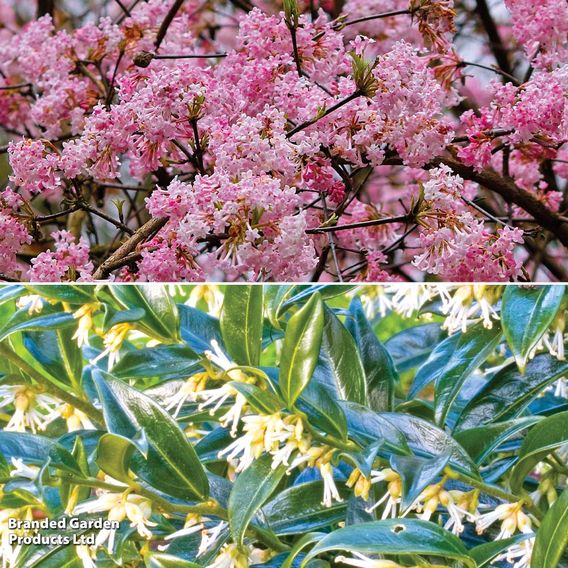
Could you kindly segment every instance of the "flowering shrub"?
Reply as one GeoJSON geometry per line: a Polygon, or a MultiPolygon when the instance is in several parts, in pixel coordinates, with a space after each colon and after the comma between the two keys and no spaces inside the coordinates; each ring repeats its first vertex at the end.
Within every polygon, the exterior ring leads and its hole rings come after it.
{"type": "Polygon", "coordinates": [[[261,281],[348,280],[389,281],[435,279],[457,281],[568,280],[565,263],[567,245],[568,7],[564,0],[486,2],[439,0],[231,0],[205,4],[196,0],[92,1],[85,12],[82,4],[63,0],[2,0],[0,7],[0,118],[10,170],[0,201],[0,275],[4,280],[59,281],[114,279],[122,281],[241,280],[261,281]]]}
{"type": "Polygon", "coordinates": [[[564,550],[568,540],[566,361],[564,350],[567,297],[564,287],[436,286],[228,286],[223,290],[211,287],[7,285],[1,289],[0,467],[2,472],[0,547],[4,567],[113,566],[244,568],[250,565],[278,568],[349,566],[373,568],[511,565],[536,568],[567,566],[564,550]],[[65,530],[34,529],[27,521],[63,523],[65,530]],[[52,544],[49,534],[77,538],[79,542],[52,544]],[[30,539],[28,545],[19,545],[14,538],[30,539]]]}

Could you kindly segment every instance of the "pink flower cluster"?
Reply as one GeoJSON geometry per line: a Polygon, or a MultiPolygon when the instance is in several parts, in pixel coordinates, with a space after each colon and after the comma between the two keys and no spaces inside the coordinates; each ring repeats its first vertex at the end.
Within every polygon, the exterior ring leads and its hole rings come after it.
{"type": "MultiPolygon", "coordinates": [[[[277,3],[263,2],[262,9],[213,11],[196,0],[184,2],[157,40],[174,2],[159,0],[138,3],[126,14],[114,3],[106,18],[60,29],[48,15],[17,28],[18,6],[5,0],[11,11],[0,37],[0,124],[11,137],[7,149],[11,171],[3,201],[2,220],[9,227],[0,243],[3,274],[46,281],[94,277],[97,265],[140,229],[149,217],[164,218],[162,225],[139,242],[109,276],[121,280],[297,280],[321,278],[421,279],[426,272],[451,280],[508,280],[521,276],[524,220],[532,224],[532,214],[516,203],[491,202],[493,213],[501,208],[521,221],[500,225],[471,204],[485,194],[477,183],[464,181],[446,166],[432,170],[432,161],[450,155],[477,172],[500,175],[534,197],[553,215],[563,215],[568,131],[566,46],[565,3],[548,0],[537,10],[532,2],[506,1],[513,33],[536,69],[523,81],[498,73],[474,92],[465,70],[471,51],[452,41],[456,18],[467,18],[467,8],[447,0],[346,0],[341,18],[333,19],[334,3],[299,3],[294,14],[281,12],[277,3]],[[34,240],[44,248],[26,269],[17,257],[34,240]],[[108,249],[95,255],[89,242],[108,249]]],[[[552,257],[561,258],[565,250],[555,242],[552,257]]]]}

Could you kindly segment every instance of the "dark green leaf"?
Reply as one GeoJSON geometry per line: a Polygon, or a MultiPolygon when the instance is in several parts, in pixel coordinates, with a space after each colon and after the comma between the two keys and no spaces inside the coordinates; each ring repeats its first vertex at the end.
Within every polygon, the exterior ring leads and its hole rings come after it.
{"type": "Polygon", "coordinates": [[[534,357],[527,365],[523,375],[514,362],[506,366],[496,373],[470,402],[465,407],[458,421],[458,426],[462,428],[473,427],[489,422],[507,420],[516,416],[535,398],[541,393],[543,388],[568,373],[568,361],[558,361],[555,357],[544,353],[534,357]]]}
{"type": "Polygon", "coordinates": [[[272,456],[265,454],[239,475],[234,483],[229,499],[228,514],[232,539],[241,546],[248,526],[256,513],[270,496],[286,472],[286,466],[281,465],[273,470],[272,465],[272,456]]]}
{"type": "Polygon", "coordinates": [[[76,326],[77,322],[71,313],[57,312],[58,313],[41,314],[38,316],[30,316],[26,308],[22,308],[15,313],[0,331],[0,342],[13,333],[20,331],[41,331],[52,330],[60,328],[76,326]]]}
{"type": "Polygon", "coordinates": [[[197,309],[179,303],[178,308],[180,319],[180,323],[181,337],[196,353],[201,354],[206,350],[211,350],[211,343],[214,339],[223,349],[223,341],[220,328],[219,320],[197,309]]]}
{"type": "Polygon", "coordinates": [[[403,372],[414,368],[423,363],[429,356],[444,336],[439,323],[429,323],[408,328],[394,335],[385,342],[385,347],[393,359],[395,365],[399,372],[403,372]]]}
{"type": "Polygon", "coordinates": [[[113,367],[112,371],[115,376],[121,378],[142,378],[155,377],[171,379],[178,378],[186,378],[192,375],[200,366],[200,358],[188,345],[162,345],[154,347],[149,347],[125,353],[113,367]]]}
{"type": "Polygon", "coordinates": [[[475,568],[475,563],[469,555],[467,549],[457,537],[433,523],[415,519],[389,519],[350,526],[336,530],[319,541],[302,562],[302,566],[306,565],[308,560],[324,552],[335,550],[353,551],[365,554],[385,554],[408,555],[415,554],[441,557],[462,562],[471,568],[475,568]]]}
{"type": "Polygon", "coordinates": [[[97,449],[96,462],[102,471],[119,481],[127,483],[132,479],[129,472],[131,458],[136,448],[130,439],[114,434],[107,433],[100,437],[97,449]]]}
{"type": "MultiPolygon", "coordinates": [[[[279,493],[276,497],[261,509],[268,524],[277,535],[302,534],[308,531],[317,530],[331,525],[344,519],[346,507],[345,501],[341,502],[334,501],[331,507],[322,506],[323,481],[315,481],[292,486],[279,493]]],[[[339,486],[338,490],[346,497],[348,493],[339,486]]]]}
{"type": "Polygon", "coordinates": [[[220,324],[225,346],[230,356],[237,364],[254,366],[259,364],[260,358],[263,323],[263,290],[262,285],[240,285],[226,287],[220,320],[220,324]]]}
{"type": "Polygon", "coordinates": [[[533,470],[535,466],[551,452],[556,449],[568,443],[568,410],[548,417],[532,428],[525,438],[519,452],[519,460],[513,469],[510,481],[510,485],[513,492],[519,492],[527,475],[533,470]]]}
{"type": "Polygon", "coordinates": [[[360,299],[355,297],[350,304],[348,316],[346,320],[346,326],[353,337],[360,354],[366,379],[369,404],[372,409],[379,411],[391,411],[393,407],[395,386],[399,379],[392,358],[375,334],[365,315],[360,299]]]}
{"type": "Polygon", "coordinates": [[[109,375],[98,370],[93,370],[93,377],[98,390],[107,427],[110,432],[136,441],[142,432],[148,444],[147,470],[143,473],[152,478],[146,480],[160,490],[161,486],[172,494],[181,498],[195,497],[204,500],[208,493],[208,481],[203,467],[193,447],[174,419],[154,401],[142,393],[109,375]]]}
{"type": "Polygon", "coordinates": [[[95,286],[84,284],[71,284],[55,285],[26,284],[26,288],[31,292],[52,300],[56,300],[72,304],[83,304],[90,303],[95,301],[95,286]]]}
{"type": "Polygon", "coordinates": [[[291,317],[287,325],[281,355],[279,381],[280,389],[288,405],[293,405],[296,400],[311,379],[318,360],[322,339],[324,320],[323,304],[319,294],[314,294],[310,299],[307,304],[291,317]]]}
{"type": "Polygon", "coordinates": [[[553,321],[561,306],[564,295],[564,286],[536,286],[507,286],[503,295],[501,309],[501,320],[504,334],[521,372],[525,368],[529,354],[538,343],[553,321]]]}
{"type": "Polygon", "coordinates": [[[531,568],[538,568],[545,567],[548,568],[556,568],[559,564],[562,556],[568,545],[568,489],[565,489],[547,512],[537,532],[531,560],[531,568]]]}
{"type": "Polygon", "coordinates": [[[26,433],[4,431],[0,431],[0,451],[7,460],[13,457],[23,459],[24,463],[42,466],[49,462],[53,466],[66,471],[82,476],[81,469],[69,451],[55,441],[38,435],[26,433]]]}
{"type": "Polygon", "coordinates": [[[533,417],[527,417],[509,421],[497,423],[461,431],[454,436],[455,440],[465,449],[476,463],[480,464],[495,450],[503,443],[510,438],[523,430],[532,426],[541,420],[541,417],[535,416],[533,417]]]}

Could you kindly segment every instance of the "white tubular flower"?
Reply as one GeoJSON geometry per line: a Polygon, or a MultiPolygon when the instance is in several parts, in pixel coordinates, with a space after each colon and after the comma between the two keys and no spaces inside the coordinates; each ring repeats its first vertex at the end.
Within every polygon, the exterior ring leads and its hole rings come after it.
{"type": "Polygon", "coordinates": [[[94,560],[94,552],[89,546],[83,545],[77,545],[75,548],[78,557],[83,564],[83,568],[96,568],[96,564],[94,560]]]}
{"type": "Polygon", "coordinates": [[[200,300],[204,300],[208,307],[208,313],[217,318],[220,314],[223,302],[223,295],[218,286],[207,284],[203,284],[201,285],[195,285],[192,290],[187,301],[185,302],[187,306],[196,307],[200,300]]]}
{"type": "Polygon", "coordinates": [[[224,529],[228,528],[228,523],[223,521],[209,529],[204,529],[202,532],[202,536],[199,548],[198,547],[197,557],[205,554],[218,539],[224,529]]]}
{"type": "Polygon", "coordinates": [[[333,478],[333,470],[330,462],[319,464],[319,470],[324,483],[324,493],[322,503],[325,507],[331,507],[334,500],[341,503],[343,500],[340,495],[333,478]]]}
{"type": "Polygon", "coordinates": [[[383,318],[389,310],[393,310],[393,303],[386,288],[383,286],[374,286],[364,290],[366,294],[362,294],[361,299],[366,317],[370,319],[378,312],[383,318]]]}
{"type": "Polygon", "coordinates": [[[255,549],[250,546],[241,548],[234,544],[225,544],[212,564],[210,564],[205,568],[247,568],[251,565],[263,562],[268,558],[268,552],[255,549]]]}
{"type": "MultiPolygon", "coordinates": [[[[147,527],[157,525],[149,520],[152,513],[151,502],[147,499],[141,496],[130,493],[126,491],[122,493],[111,493],[103,491],[99,493],[96,499],[82,503],[75,507],[73,513],[76,515],[83,513],[94,513],[107,512],[107,517],[109,521],[115,521],[120,522],[126,519],[130,520],[130,526],[136,528],[138,533],[144,538],[149,538],[153,535],[147,527]]],[[[107,547],[109,551],[113,550],[116,533],[116,529],[102,529],[97,536],[96,542],[96,546],[100,546],[108,541],[107,547]]]]}
{"type": "Polygon", "coordinates": [[[358,468],[354,468],[349,477],[345,485],[350,488],[354,488],[354,495],[357,497],[361,497],[364,501],[368,500],[371,487],[371,480],[366,478],[358,468]]]}
{"type": "Polygon", "coordinates": [[[480,535],[488,528],[497,521],[501,521],[501,530],[496,538],[497,540],[509,538],[518,530],[523,533],[529,534],[533,532],[531,520],[522,510],[522,502],[501,504],[494,510],[479,516],[476,523],[477,531],[480,535]]]}
{"type": "Polygon", "coordinates": [[[27,385],[2,385],[0,388],[0,408],[12,405],[14,406],[14,411],[8,423],[4,429],[8,431],[24,432],[29,428],[34,434],[38,430],[44,430],[49,422],[48,416],[53,412],[55,407],[61,403],[47,394],[37,393],[27,385]]]}
{"type": "MultiPolygon", "coordinates": [[[[183,536],[187,536],[201,531],[205,528],[201,515],[189,513],[186,518],[183,528],[168,535],[163,540],[169,541],[183,536]]],[[[163,546],[158,548],[161,550],[165,550],[168,546],[163,546]]]]}
{"type": "Polygon", "coordinates": [[[440,494],[440,503],[448,510],[449,519],[443,527],[458,536],[463,532],[464,528],[463,521],[466,519],[474,523],[479,518],[479,514],[476,508],[477,498],[477,492],[473,491],[465,493],[457,490],[443,491],[440,494]]]}
{"type": "Polygon", "coordinates": [[[195,374],[187,379],[179,390],[165,399],[165,408],[168,410],[175,408],[173,415],[175,418],[179,413],[184,404],[187,400],[194,402],[197,400],[198,394],[204,390],[209,376],[208,372],[201,372],[195,374]]]}
{"type": "Polygon", "coordinates": [[[388,467],[380,471],[374,470],[371,471],[371,484],[379,483],[383,481],[387,482],[387,490],[383,497],[373,505],[365,510],[370,513],[385,503],[382,519],[387,519],[388,517],[395,518],[397,514],[398,507],[401,501],[402,491],[402,482],[398,473],[388,467]]]}
{"type": "Polygon", "coordinates": [[[84,345],[89,345],[89,334],[93,327],[93,321],[92,317],[94,312],[98,309],[99,305],[96,302],[91,304],[86,304],[73,313],[73,317],[79,320],[77,329],[72,338],[76,340],[80,349],[84,345]]]}
{"type": "Polygon", "coordinates": [[[353,558],[346,557],[342,555],[335,557],[335,562],[340,563],[359,568],[402,568],[402,566],[394,561],[382,559],[373,559],[357,552],[352,552],[353,558]]]}
{"type": "Polygon", "coordinates": [[[28,315],[32,316],[32,315],[41,313],[44,305],[44,301],[42,297],[38,295],[27,295],[19,298],[16,302],[16,308],[20,309],[28,307],[28,315]]]}
{"type": "Polygon", "coordinates": [[[535,539],[533,538],[528,538],[507,548],[507,552],[496,557],[494,561],[505,560],[510,564],[512,564],[512,568],[530,568],[535,539]]]}
{"type": "Polygon", "coordinates": [[[48,424],[60,417],[65,420],[68,431],[72,432],[85,429],[88,430],[96,429],[95,425],[94,425],[85,413],[66,403],[59,408],[55,409],[50,415],[46,417],[46,424],[48,424]]]}
{"type": "Polygon", "coordinates": [[[395,310],[404,317],[408,318],[418,311],[432,298],[435,293],[435,289],[431,286],[421,284],[410,286],[396,286],[390,285],[385,288],[389,292],[393,292],[392,303],[395,310]]]}
{"type": "Polygon", "coordinates": [[[499,315],[493,307],[495,296],[493,289],[485,285],[460,285],[452,297],[447,293],[440,294],[442,301],[442,312],[447,316],[442,328],[447,330],[451,334],[459,330],[465,333],[467,329],[468,321],[472,319],[482,318],[484,328],[491,329],[493,326],[493,320],[499,320],[499,315]]]}
{"type": "Polygon", "coordinates": [[[40,468],[36,466],[29,466],[23,463],[22,459],[12,457],[11,460],[14,469],[10,471],[10,477],[23,477],[35,481],[40,473],[40,468]]]}
{"type": "Polygon", "coordinates": [[[90,362],[93,364],[108,355],[108,370],[110,371],[119,358],[119,351],[126,336],[134,327],[128,323],[120,323],[111,327],[108,332],[104,336],[104,343],[105,349],[90,362]]]}

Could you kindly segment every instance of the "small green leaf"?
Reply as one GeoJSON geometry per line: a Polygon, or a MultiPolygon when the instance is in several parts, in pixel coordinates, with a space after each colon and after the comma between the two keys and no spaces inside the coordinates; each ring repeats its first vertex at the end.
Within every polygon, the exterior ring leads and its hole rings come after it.
{"type": "Polygon", "coordinates": [[[224,343],[231,358],[239,365],[258,365],[260,360],[263,322],[263,285],[238,285],[238,286],[226,286],[220,322],[224,343]]]}
{"type": "Polygon", "coordinates": [[[273,470],[272,465],[272,456],[265,454],[239,475],[234,484],[229,498],[228,513],[231,535],[233,539],[238,545],[242,545],[246,530],[256,513],[276,488],[286,471],[286,466],[281,465],[273,470]]]}
{"type": "Polygon", "coordinates": [[[319,294],[314,294],[306,304],[295,314],[288,321],[281,354],[279,382],[280,389],[288,405],[292,406],[310,380],[318,361],[322,340],[324,321],[323,303],[319,294]]]}
{"type": "Polygon", "coordinates": [[[560,563],[561,558],[568,545],[568,488],[564,490],[545,515],[537,532],[533,551],[531,559],[531,568],[556,568],[560,563]]]}
{"type": "Polygon", "coordinates": [[[503,294],[501,310],[501,320],[504,334],[520,370],[524,371],[529,355],[552,323],[560,308],[564,297],[565,287],[561,285],[555,286],[507,286],[503,294]]]}
{"type": "Polygon", "coordinates": [[[86,284],[74,284],[70,283],[68,284],[56,285],[26,284],[26,289],[33,293],[37,294],[43,297],[71,304],[83,304],[90,303],[95,301],[95,286],[86,284]]]}
{"type": "Polygon", "coordinates": [[[512,471],[510,485],[513,492],[518,493],[521,489],[525,479],[538,463],[544,459],[547,455],[556,449],[568,443],[568,410],[551,416],[542,421],[538,424],[527,434],[519,451],[519,459],[512,471]]]}
{"type": "Polygon", "coordinates": [[[475,568],[475,563],[458,537],[431,522],[414,519],[391,519],[359,524],[339,529],[331,533],[318,542],[301,563],[303,568],[309,560],[320,554],[328,551],[337,550],[358,552],[363,554],[410,555],[414,554],[436,556],[462,562],[471,568],[475,568]]]}
{"type": "Polygon", "coordinates": [[[350,304],[348,316],[346,320],[346,326],[353,337],[359,351],[365,374],[369,402],[369,406],[376,411],[391,411],[393,407],[395,385],[400,381],[391,356],[376,336],[371,325],[367,320],[360,299],[355,297],[350,304]]]}
{"type": "Polygon", "coordinates": [[[289,554],[284,562],[280,568],[292,568],[295,563],[294,561],[298,556],[304,549],[312,544],[319,542],[324,536],[325,538],[325,533],[314,532],[310,533],[304,534],[301,538],[297,540],[289,554]]]}

